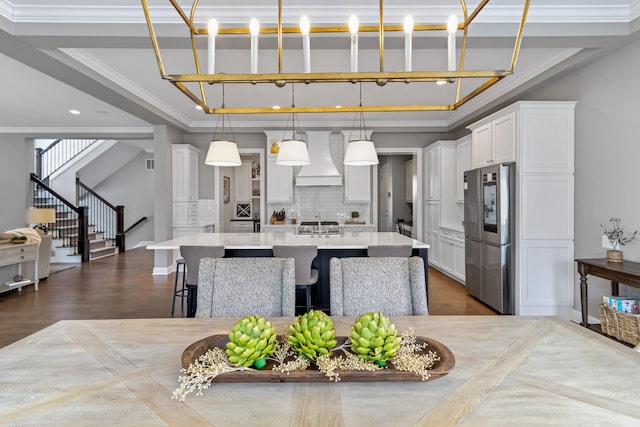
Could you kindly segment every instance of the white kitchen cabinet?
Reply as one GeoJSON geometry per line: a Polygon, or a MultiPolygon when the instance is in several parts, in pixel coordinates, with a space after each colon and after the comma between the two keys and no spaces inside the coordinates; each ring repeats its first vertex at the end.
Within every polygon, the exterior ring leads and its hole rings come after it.
{"type": "Polygon", "coordinates": [[[466,279],[466,275],[465,273],[466,269],[465,264],[465,248],[464,235],[462,241],[455,241],[455,261],[453,275],[457,278],[464,284],[466,279]]]}
{"type": "Polygon", "coordinates": [[[515,113],[512,112],[496,118],[487,122],[482,121],[469,127],[472,131],[472,148],[471,152],[472,156],[471,166],[473,169],[489,165],[501,163],[506,163],[514,161],[516,157],[515,152],[515,113]]]}
{"type": "Polygon", "coordinates": [[[456,203],[464,203],[464,172],[472,169],[471,152],[471,136],[469,135],[458,140],[456,150],[456,203]]]}
{"type": "Polygon", "coordinates": [[[189,144],[172,144],[172,169],[171,173],[172,177],[172,225],[192,225],[198,222],[198,163],[199,149],[189,144]]]}
{"type": "Polygon", "coordinates": [[[196,201],[198,198],[198,157],[199,149],[189,144],[172,144],[172,193],[174,201],[196,201]]]}
{"type": "Polygon", "coordinates": [[[424,162],[426,170],[425,177],[426,182],[425,189],[425,200],[430,201],[435,201],[440,200],[440,170],[441,172],[440,163],[440,143],[435,143],[424,149],[424,162]]]}
{"type": "Polygon", "coordinates": [[[575,101],[523,101],[514,104],[487,117],[468,127],[472,132],[472,166],[484,166],[480,160],[486,129],[490,129],[493,153],[491,159],[496,163],[516,160],[516,194],[515,205],[517,229],[512,244],[517,248],[512,267],[516,270],[515,287],[515,315],[554,315],[569,319],[579,315],[574,308],[575,269],[574,252],[574,179],[575,101]]]}
{"type": "Polygon", "coordinates": [[[276,163],[276,155],[268,155],[267,160],[266,185],[267,194],[266,199],[267,203],[280,202],[293,202],[293,167],[289,166],[283,166],[276,163]]]}
{"type": "Polygon", "coordinates": [[[460,231],[443,228],[441,228],[439,237],[440,243],[441,262],[439,270],[453,278],[464,283],[465,277],[465,264],[464,241],[464,234],[460,231]]]}
{"type": "Polygon", "coordinates": [[[254,231],[254,222],[252,221],[231,221],[231,224],[232,232],[237,233],[253,233],[254,231]]]}
{"type": "Polygon", "coordinates": [[[416,175],[415,166],[415,162],[413,158],[405,163],[405,200],[408,204],[413,202],[414,188],[414,178],[416,175]]]}
{"type": "Polygon", "coordinates": [[[436,267],[440,267],[441,263],[441,259],[440,242],[439,234],[429,231],[425,231],[425,242],[431,246],[428,250],[428,259],[429,265],[436,267]]]}
{"type": "Polygon", "coordinates": [[[233,184],[234,188],[235,202],[240,202],[247,203],[252,200],[252,196],[251,191],[252,191],[251,176],[251,163],[246,162],[241,165],[234,168],[235,183],[233,184]]]}
{"type": "Polygon", "coordinates": [[[363,225],[365,224],[352,225],[354,224],[345,224],[344,227],[344,231],[345,233],[354,232],[375,232],[377,231],[377,227],[375,225],[371,224],[363,225]]]}
{"type": "Polygon", "coordinates": [[[440,237],[441,264],[440,266],[442,270],[450,275],[452,275],[455,268],[455,242],[447,237],[441,236],[440,237]]]}
{"type": "Polygon", "coordinates": [[[371,202],[371,166],[350,166],[344,165],[344,201],[350,203],[367,203],[371,202]]]}
{"type": "MultiPolygon", "coordinates": [[[[371,189],[372,183],[371,170],[371,166],[352,166],[344,165],[344,197],[345,203],[370,203],[372,199],[372,193],[371,189]]],[[[342,131],[344,143],[344,152],[346,152],[350,137],[352,133],[351,131],[342,131]]],[[[369,131],[365,137],[370,138],[371,132],[369,131]]]]}
{"type": "Polygon", "coordinates": [[[292,225],[264,225],[262,228],[263,232],[268,233],[286,233],[297,234],[297,225],[290,224],[292,225]]]}

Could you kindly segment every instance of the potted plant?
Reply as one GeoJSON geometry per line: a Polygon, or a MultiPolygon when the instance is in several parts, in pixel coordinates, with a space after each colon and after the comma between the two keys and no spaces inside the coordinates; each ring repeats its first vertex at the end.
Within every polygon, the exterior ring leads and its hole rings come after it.
{"type": "Polygon", "coordinates": [[[630,234],[625,234],[624,231],[620,225],[621,221],[619,218],[610,218],[611,228],[607,229],[605,225],[601,224],[604,233],[607,237],[613,249],[607,251],[607,261],[612,262],[623,262],[623,252],[618,248],[634,240],[637,233],[637,229],[630,234]]]}

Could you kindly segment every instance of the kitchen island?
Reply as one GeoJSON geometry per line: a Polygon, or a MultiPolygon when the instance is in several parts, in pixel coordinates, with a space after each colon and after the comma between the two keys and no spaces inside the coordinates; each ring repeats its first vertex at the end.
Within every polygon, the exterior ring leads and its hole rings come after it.
{"type": "Polygon", "coordinates": [[[425,270],[425,281],[428,295],[427,266],[428,260],[427,256],[428,244],[394,232],[345,232],[344,236],[340,235],[299,235],[291,233],[200,233],[150,245],[146,248],[156,251],[154,270],[154,274],[170,274],[174,260],[173,253],[181,246],[191,245],[210,246],[225,246],[225,257],[273,257],[272,250],[273,245],[318,245],[318,255],[313,266],[319,270],[319,277],[316,295],[316,307],[325,310],[329,310],[329,260],[333,257],[346,257],[367,256],[367,247],[373,245],[390,245],[394,246],[409,245],[413,247],[413,255],[419,256],[423,259],[425,270]],[[172,255],[161,255],[157,252],[167,253],[172,255]]]}
{"type": "MultiPolygon", "coordinates": [[[[216,383],[199,396],[190,393],[184,403],[171,399],[173,391],[178,388],[182,353],[193,342],[214,334],[227,334],[237,318],[96,320],[62,321],[0,350],[0,366],[4,367],[0,392],[0,424],[13,426],[66,425],[225,426],[395,426],[604,426],[640,426],[640,397],[636,373],[640,370],[640,354],[569,321],[551,317],[485,316],[412,316],[390,318],[400,332],[412,327],[417,335],[437,340],[448,347],[455,355],[455,368],[445,376],[428,382],[216,383]]],[[[347,335],[355,318],[332,317],[337,335],[347,335]]],[[[279,333],[287,328],[294,318],[271,318],[279,333]]]]}

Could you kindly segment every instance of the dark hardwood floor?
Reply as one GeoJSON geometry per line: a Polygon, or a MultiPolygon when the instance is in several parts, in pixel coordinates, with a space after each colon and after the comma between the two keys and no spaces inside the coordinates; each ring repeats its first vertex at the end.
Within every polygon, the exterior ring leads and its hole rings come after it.
{"type": "MultiPolygon", "coordinates": [[[[75,265],[71,268],[51,274],[48,279],[40,282],[38,293],[32,286],[25,287],[21,293],[16,291],[0,294],[0,348],[10,344],[60,320],[134,318],[170,318],[174,274],[167,276],[153,276],[151,272],[153,267],[153,252],[142,247],[125,253],[75,265]]],[[[496,314],[491,309],[467,295],[464,286],[433,269],[429,269],[429,314],[440,315],[477,314],[496,314]]],[[[175,315],[179,318],[182,314],[178,300],[175,315]]]]}

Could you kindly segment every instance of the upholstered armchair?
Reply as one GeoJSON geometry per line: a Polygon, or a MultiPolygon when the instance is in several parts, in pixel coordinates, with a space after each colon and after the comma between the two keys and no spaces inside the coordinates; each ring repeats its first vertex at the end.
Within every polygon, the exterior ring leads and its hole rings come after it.
{"type": "Polygon", "coordinates": [[[293,258],[203,258],[200,262],[200,267],[198,277],[197,305],[195,317],[239,317],[248,315],[271,316],[295,316],[295,263],[293,258]]]}
{"type": "Polygon", "coordinates": [[[373,311],[380,311],[388,316],[411,315],[428,315],[424,264],[422,258],[418,257],[403,258],[393,257],[355,257],[353,258],[331,258],[330,263],[330,309],[331,315],[340,316],[356,316],[373,311]]]}

